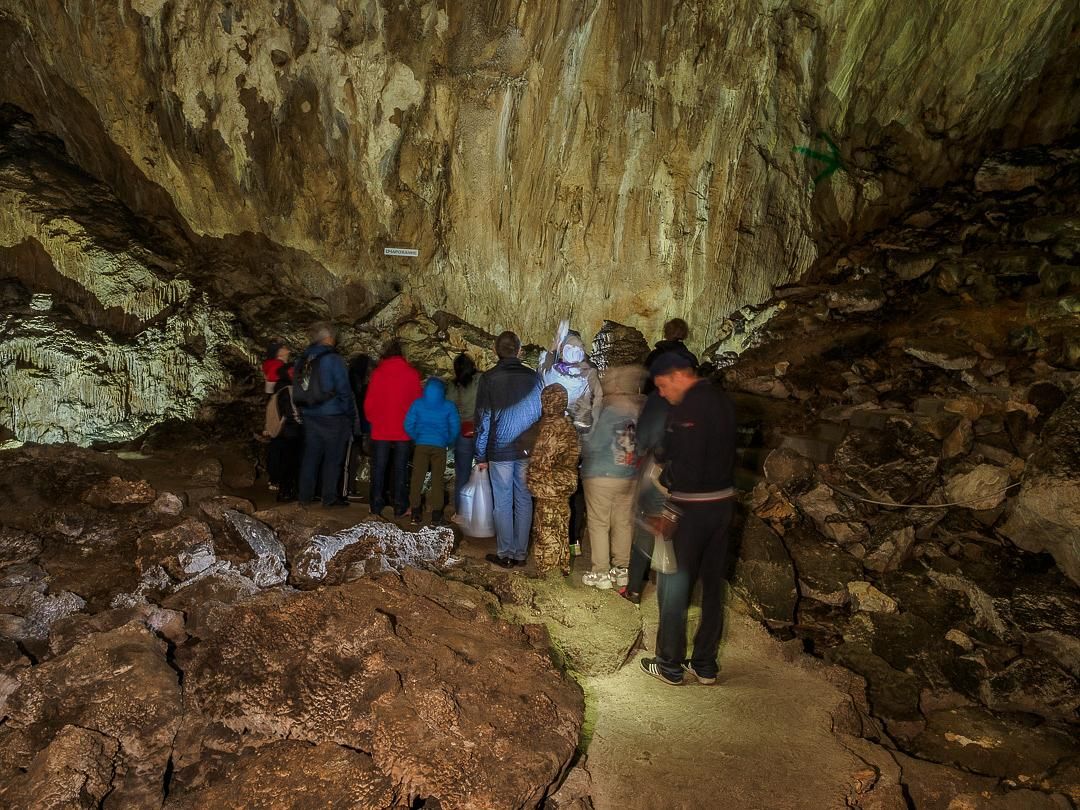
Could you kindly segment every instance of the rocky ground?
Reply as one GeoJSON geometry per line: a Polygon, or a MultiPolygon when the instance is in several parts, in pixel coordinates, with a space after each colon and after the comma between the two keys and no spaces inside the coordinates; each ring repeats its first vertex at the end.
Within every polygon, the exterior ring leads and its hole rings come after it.
{"type": "MultiPolygon", "coordinates": [[[[1063,148],[998,156],[973,179],[912,210],[902,224],[830,260],[819,275],[724,324],[724,339],[706,353],[742,416],[739,482],[745,491],[720,687],[667,690],[637,676],[636,657],[655,632],[655,609],[559,580],[494,571],[478,561],[491,544],[428,528],[415,533],[367,517],[362,505],[335,515],[274,504],[258,474],[242,402],[210,426],[169,422],[133,442],[93,450],[29,445],[1,452],[0,491],[9,508],[0,522],[0,800],[6,806],[280,806],[282,791],[319,806],[402,807],[654,806],[1065,809],[1080,803],[1078,516],[1080,377],[1078,306],[1080,175],[1077,151],[1063,148]]],[[[486,344],[489,336],[445,314],[427,315],[401,295],[348,335],[356,348],[396,333],[425,371],[445,370],[455,349],[486,344]]],[[[608,322],[593,344],[601,368],[640,359],[648,344],[633,328],[608,322]]]]}
{"type": "Polygon", "coordinates": [[[797,637],[811,654],[851,669],[866,679],[871,712],[882,724],[876,740],[895,752],[904,774],[920,762],[939,762],[1010,787],[1024,786],[1080,800],[1080,752],[1076,737],[1080,699],[1080,512],[1080,320],[1080,151],[1063,148],[1000,155],[984,164],[969,185],[953,188],[909,214],[903,223],[834,258],[816,280],[777,292],[767,325],[754,330],[754,312],[732,322],[731,331],[752,347],[737,359],[717,353],[718,379],[737,396],[751,438],[742,458],[747,484],[753,483],[735,583],[759,618],[783,637],[797,637]]]}

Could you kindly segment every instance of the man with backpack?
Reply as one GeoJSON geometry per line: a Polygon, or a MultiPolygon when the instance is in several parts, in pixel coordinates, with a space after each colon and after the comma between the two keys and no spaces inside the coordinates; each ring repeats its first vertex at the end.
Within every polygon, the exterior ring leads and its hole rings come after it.
{"type": "Polygon", "coordinates": [[[300,473],[299,498],[302,506],[313,500],[317,481],[321,479],[321,498],[324,508],[348,507],[350,502],[339,494],[338,487],[356,414],[354,399],[345,362],[335,349],[336,335],[333,327],[326,323],[316,323],[309,332],[311,343],[297,363],[294,375],[293,400],[300,408],[304,425],[304,450],[300,473]]]}

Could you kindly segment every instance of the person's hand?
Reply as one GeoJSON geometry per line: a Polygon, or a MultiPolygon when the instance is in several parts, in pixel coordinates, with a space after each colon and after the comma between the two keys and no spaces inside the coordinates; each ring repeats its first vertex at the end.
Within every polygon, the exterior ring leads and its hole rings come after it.
{"type": "Polygon", "coordinates": [[[488,466],[487,462],[480,462],[475,465],[477,470],[482,471],[487,470],[488,466]]]}

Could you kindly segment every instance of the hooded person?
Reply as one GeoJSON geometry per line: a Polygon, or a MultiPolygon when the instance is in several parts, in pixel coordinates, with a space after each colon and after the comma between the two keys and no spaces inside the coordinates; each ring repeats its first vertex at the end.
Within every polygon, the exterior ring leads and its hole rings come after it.
{"type": "Polygon", "coordinates": [[[457,407],[445,398],[446,387],[442,380],[430,377],[425,383],[422,396],[411,405],[406,416],[404,426],[406,432],[415,443],[410,493],[410,510],[413,524],[420,524],[422,515],[421,508],[422,488],[426,474],[430,471],[432,478],[429,502],[432,512],[432,522],[438,526],[442,523],[444,500],[444,479],[448,447],[454,443],[460,431],[460,423],[457,407]]]}
{"type": "Polygon", "coordinates": [[[566,413],[568,398],[566,390],[559,383],[545,386],[541,393],[541,418],[526,477],[527,486],[533,497],[534,509],[532,528],[533,555],[537,571],[540,575],[558,567],[564,576],[570,574],[569,523],[569,498],[578,486],[578,469],[580,453],[579,437],[566,413]]]}
{"type": "Polygon", "coordinates": [[[539,372],[545,385],[560,384],[566,390],[568,401],[567,411],[575,429],[583,436],[590,431],[600,408],[603,395],[596,367],[589,361],[584,343],[579,333],[568,329],[568,322],[562,321],[552,349],[541,357],[539,372]]]}

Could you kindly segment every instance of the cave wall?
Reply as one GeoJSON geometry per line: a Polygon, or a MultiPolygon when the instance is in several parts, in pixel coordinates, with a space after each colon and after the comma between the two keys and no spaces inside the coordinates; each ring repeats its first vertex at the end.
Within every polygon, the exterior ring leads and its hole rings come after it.
{"type": "Polygon", "coordinates": [[[545,340],[558,318],[569,313],[584,331],[610,316],[654,331],[666,316],[685,315],[703,346],[715,339],[718,319],[804,273],[831,244],[885,221],[920,187],[946,182],[990,147],[1049,141],[1075,125],[1080,96],[1075,64],[1080,52],[1080,5],[1052,0],[1004,0],[993,7],[957,0],[905,4],[865,0],[776,1],[577,0],[460,2],[148,0],[90,3],[73,0],[4,0],[0,5],[0,50],[10,68],[0,93],[64,140],[76,162],[114,187],[133,211],[174,217],[198,234],[216,236],[254,232],[316,261],[350,292],[346,314],[355,315],[404,288],[431,309],[443,308],[490,330],[515,327],[528,339],[545,340]],[[828,152],[820,131],[837,143],[845,168],[814,184],[823,164],[793,150],[800,145],[828,152]],[[386,244],[417,247],[418,259],[385,259],[386,244]]]}

